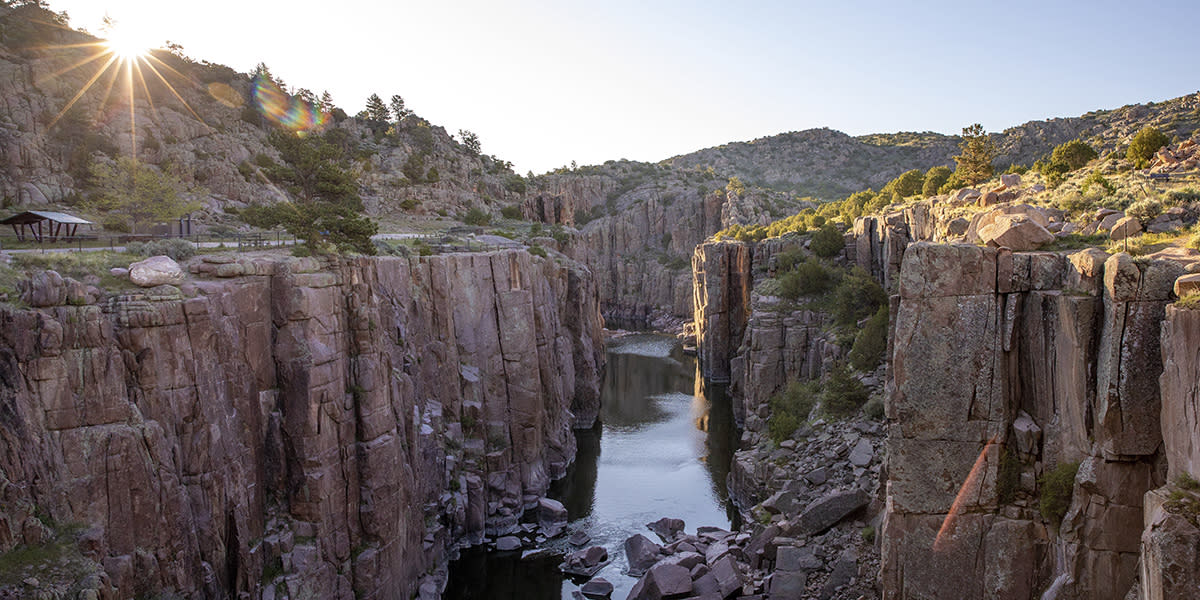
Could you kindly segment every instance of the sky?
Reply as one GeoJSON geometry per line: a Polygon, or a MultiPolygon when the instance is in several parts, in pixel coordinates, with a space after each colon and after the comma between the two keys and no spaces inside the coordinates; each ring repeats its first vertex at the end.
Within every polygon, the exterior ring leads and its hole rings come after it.
{"type": "Polygon", "coordinates": [[[99,35],[106,13],[122,27],[142,33],[151,44],[179,43],[190,58],[225,64],[245,73],[262,61],[291,87],[330,92],[336,105],[354,115],[374,92],[385,100],[398,93],[417,114],[453,133],[465,128],[478,134],[485,152],[513,162],[516,171],[540,173],[575,161],[582,165],[623,158],[653,162],[715,145],[824,126],[854,135],[898,131],[932,131],[953,134],[978,121],[990,132],[1036,120],[1177,97],[1200,90],[1200,64],[1195,62],[1195,29],[1200,20],[1200,2],[1025,1],[906,2],[866,0],[787,1],[521,0],[388,0],[235,0],[47,0],[51,9],[67,12],[72,25],[99,35]]]}

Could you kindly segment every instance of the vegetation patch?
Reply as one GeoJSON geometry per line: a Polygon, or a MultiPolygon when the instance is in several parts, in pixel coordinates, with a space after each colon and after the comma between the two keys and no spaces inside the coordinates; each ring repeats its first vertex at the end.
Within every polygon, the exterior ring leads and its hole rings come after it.
{"type": "Polygon", "coordinates": [[[1164,504],[1164,509],[1173,514],[1184,516],[1194,527],[1200,527],[1200,482],[1185,472],[1177,478],[1167,500],[1164,504]]]}
{"type": "Polygon", "coordinates": [[[801,382],[797,381],[790,381],[785,389],[771,398],[769,402],[771,411],[768,421],[768,437],[777,444],[791,437],[794,432],[802,424],[806,422],[821,393],[821,384],[816,381],[801,382]]]}
{"type": "Polygon", "coordinates": [[[1071,462],[1057,465],[1054,469],[1043,474],[1038,482],[1041,493],[1039,504],[1040,513],[1047,522],[1057,529],[1070,506],[1073,493],[1074,480],[1079,468],[1079,462],[1071,462]]]}

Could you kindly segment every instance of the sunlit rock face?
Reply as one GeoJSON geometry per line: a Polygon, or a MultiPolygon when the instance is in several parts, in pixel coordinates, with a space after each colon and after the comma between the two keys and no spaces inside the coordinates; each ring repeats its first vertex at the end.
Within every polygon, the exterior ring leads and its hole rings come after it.
{"type": "Polygon", "coordinates": [[[323,264],[311,258],[257,261],[239,278],[198,280],[117,296],[96,304],[0,309],[0,474],[0,551],[46,534],[36,523],[80,526],[79,549],[103,576],[106,598],[166,592],[209,598],[265,595],[268,588],[321,598],[411,598],[419,576],[443,560],[447,548],[511,526],[565,470],[575,454],[573,427],[589,427],[596,417],[603,354],[596,290],[587,270],[515,251],[402,259],[352,259],[323,264]]]}
{"type": "Polygon", "coordinates": [[[893,321],[893,346],[887,414],[890,420],[888,500],[882,539],[883,562],[881,580],[888,598],[940,597],[951,592],[960,598],[1025,598],[1054,584],[1056,598],[1124,598],[1136,578],[1142,535],[1143,493],[1162,484],[1163,438],[1167,419],[1159,409],[1178,393],[1157,380],[1176,353],[1160,348],[1159,337],[1173,282],[1184,268],[1168,260],[1134,261],[1127,255],[1012,253],[1004,249],[919,243],[907,247],[899,273],[899,302],[893,321]],[[1068,462],[1080,464],[1062,524],[1048,523],[1039,510],[1039,499],[1048,492],[1039,477],[1068,462]]]}

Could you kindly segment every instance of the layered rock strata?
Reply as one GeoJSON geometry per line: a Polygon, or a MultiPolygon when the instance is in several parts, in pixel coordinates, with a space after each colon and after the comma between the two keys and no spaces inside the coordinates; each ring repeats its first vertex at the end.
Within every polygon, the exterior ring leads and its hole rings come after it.
{"type": "Polygon", "coordinates": [[[92,304],[0,309],[0,474],[0,551],[30,542],[28,523],[79,525],[81,552],[103,567],[107,598],[163,593],[199,598],[265,597],[412,598],[419,577],[442,560],[451,546],[511,530],[574,458],[573,426],[589,427],[596,418],[602,346],[595,286],[586,270],[516,251],[400,259],[350,259],[323,267],[312,259],[255,262],[246,276],[154,288],[92,304]]]}

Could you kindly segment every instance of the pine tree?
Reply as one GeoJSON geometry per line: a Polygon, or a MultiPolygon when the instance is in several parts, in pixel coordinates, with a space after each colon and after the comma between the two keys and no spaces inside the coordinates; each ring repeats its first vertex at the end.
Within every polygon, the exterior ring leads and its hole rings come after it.
{"type": "Polygon", "coordinates": [[[481,151],[481,142],[476,134],[468,130],[460,129],[459,134],[462,140],[462,143],[471,154],[475,155],[479,155],[481,151]]]}
{"type": "Polygon", "coordinates": [[[404,99],[399,95],[392,95],[390,103],[391,110],[395,117],[397,124],[412,114],[411,110],[407,109],[404,99]]]}
{"type": "Polygon", "coordinates": [[[367,100],[366,108],[367,118],[372,121],[374,121],[381,125],[388,123],[390,114],[388,108],[377,94],[372,93],[367,100]]]}
{"type": "Polygon", "coordinates": [[[958,166],[955,172],[959,179],[969,185],[974,185],[986,181],[992,177],[993,171],[992,161],[995,155],[995,149],[994,145],[983,129],[982,125],[977,123],[962,129],[963,140],[959,146],[962,153],[954,158],[958,166]]]}

